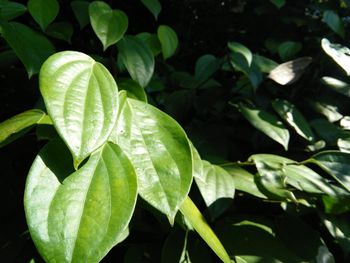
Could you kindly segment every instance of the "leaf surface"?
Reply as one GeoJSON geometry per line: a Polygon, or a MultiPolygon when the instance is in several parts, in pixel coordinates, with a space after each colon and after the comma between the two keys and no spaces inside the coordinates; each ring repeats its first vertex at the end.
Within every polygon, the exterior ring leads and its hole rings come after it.
{"type": "Polygon", "coordinates": [[[80,26],[80,29],[82,29],[87,25],[88,25],[90,21],[89,12],[89,6],[90,2],[84,1],[76,0],[71,2],[71,7],[78,22],[80,26]]]}
{"type": "Polygon", "coordinates": [[[29,0],[27,6],[28,4],[28,10],[31,15],[33,18],[40,26],[43,31],[53,22],[58,14],[59,10],[59,2],[56,0],[29,0]]]}
{"type": "Polygon", "coordinates": [[[172,56],[175,52],[179,44],[177,35],[175,31],[170,27],[165,25],[160,25],[158,28],[157,32],[158,38],[160,42],[162,50],[162,52],[164,60],[165,60],[172,56]]]}
{"type": "Polygon", "coordinates": [[[6,20],[10,20],[22,15],[23,14],[27,11],[27,7],[19,3],[10,1],[1,1],[0,4],[0,18],[6,20]]]}
{"type": "Polygon", "coordinates": [[[335,33],[344,38],[345,36],[345,31],[343,22],[339,16],[335,11],[331,10],[325,10],[323,14],[323,19],[321,20],[327,24],[329,28],[331,28],[335,33]]]}
{"type": "Polygon", "coordinates": [[[153,14],[156,20],[158,19],[158,16],[161,11],[161,5],[159,1],[157,0],[141,0],[141,1],[146,8],[153,14]]]}
{"type": "Polygon", "coordinates": [[[339,44],[333,43],[331,43],[328,39],[324,38],[323,38],[321,42],[321,45],[326,54],[327,54],[345,71],[348,76],[350,75],[350,49],[346,47],[339,44]]]}

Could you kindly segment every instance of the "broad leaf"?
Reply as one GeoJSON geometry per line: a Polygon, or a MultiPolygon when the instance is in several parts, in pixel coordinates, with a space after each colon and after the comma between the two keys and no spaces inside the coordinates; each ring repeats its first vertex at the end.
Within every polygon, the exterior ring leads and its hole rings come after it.
{"type": "Polygon", "coordinates": [[[337,145],[339,149],[341,152],[350,153],[350,137],[345,137],[347,138],[338,138],[337,141],[337,145]]]}
{"type": "Polygon", "coordinates": [[[39,72],[40,68],[45,60],[51,55],[55,52],[54,45],[42,35],[28,27],[22,24],[14,22],[4,23],[0,25],[2,38],[3,37],[14,51],[24,65],[28,73],[29,77],[39,72]]]}
{"type": "Polygon", "coordinates": [[[82,29],[87,25],[88,25],[90,21],[89,12],[89,6],[90,2],[86,1],[85,1],[76,0],[71,2],[71,7],[78,22],[80,26],[80,29],[82,29]]]}
{"type": "Polygon", "coordinates": [[[206,161],[203,161],[203,170],[201,175],[194,177],[195,181],[206,204],[209,208],[213,216],[216,217],[224,212],[231,202],[234,196],[235,190],[235,186],[234,181],[231,175],[219,166],[213,165],[206,161]]]}
{"type": "Polygon", "coordinates": [[[265,111],[256,108],[252,108],[248,106],[242,105],[244,104],[239,104],[239,110],[246,119],[256,128],[275,141],[279,143],[287,150],[289,141],[289,133],[287,129],[283,125],[275,116],[265,111]]]}
{"type": "Polygon", "coordinates": [[[157,0],[141,0],[141,1],[144,5],[154,16],[157,21],[158,16],[161,11],[161,5],[159,1],[157,0]]]}
{"type": "Polygon", "coordinates": [[[172,223],[179,208],[189,192],[192,181],[192,155],[189,143],[185,133],[176,121],[164,113],[152,106],[143,102],[132,99],[125,99],[123,103],[115,131],[109,139],[118,144],[129,157],[133,164],[139,180],[139,192],[140,196],[157,209],[168,216],[168,220],[172,223]]]}
{"type": "Polygon", "coordinates": [[[278,47],[278,53],[282,61],[286,61],[292,59],[296,56],[296,54],[300,52],[302,48],[302,44],[299,42],[289,41],[288,41],[281,43],[278,47]]]}
{"type": "Polygon", "coordinates": [[[52,23],[58,14],[59,10],[59,4],[57,0],[29,0],[27,6],[28,4],[28,10],[31,15],[34,19],[40,26],[43,31],[52,23]]]}
{"type": "Polygon", "coordinates": [[[0,4],[0,19],[6,20],[10,20],[22,15],[23,14],[25,13],[27,9],[26,6],[23,5],[19,3],[10,1],[1,1],[0,4]]]}
{"type": "Polygon", "coordinates": [[[336,12],[332,10],[325,10],[323,14],[323,22],[325,22],[333,31],[339,35],[344,38],[345,34],[345,31],[343,22],[336,12]]]}
{"type": "Polygon", "coordinates": [[[137,194],[137,186],[136,175],[130,161],[117,145],[109,143],[91,155],[90,159],[77,171],[71,174],[72,169],[69,154],[64,144],[54,140],[42,150],[35,160],[30,170],[27,181],[24,198],[25,210],[30,233],[34,242],[40,253],[46,262],[99,262],[109,251],[115,245],[124,238],[135,206],[137,194]]]}
{"type": "Polygon", "coordinates": [[[278,63],[270,59],[263,56],[258,55],[254,54],[253,57],[253,62],[261,72],[265,73],[269,73],[275,68],[278,66],[278,63]]]}
{"type": "Polygon", "coordinates": [[[127,98],[128,97],[142,101],[147,102],[147,95],[143,87],[141,87],[138,83],[131,79],[123,79],[119,78],[117,82],[119,90],[125,90],[127,94],[127,98]]]}
{"type": "Polygon", "coordinates": [[[349,255],[350,253],[350,226],[348,218],[344,215],[342,216],[338,216],[336,217],[332,216],[328,216],[323,218],[323,223],[326,227],[330,234],[334,237],[337,242],[342,248],[344,250],[345,254],[349,255]]]}
{"type": "Polygon", "coordinates": [[[170,57],[174,54],[178,46],[178,38],[176,33],[171,27],[164,25],[160,25],[158,28],[157,32],[158,38],[161,44],[162,52],[164,60],[165,60],[170,57]]]}
{"type": "Polygon", "coordinates": [[[323,115],[327,118],[329,122],[334,122],[338,121],[343,118],[343,116],[340,112],[339,106],[337,102],[335,101],[319,101],[315,99],[311,100],[308,100],[309,103],[312,108],[317,112],[323,115]]]}
{"type": "Polygon", "coordinates": [[[195,69],[195,77],[197,80],[202,82],[207,80],[218,70],[220,65],[218,59],[214,56],[209,54],[201,56],[196,62],[195,69]]]}
{"type": "Polygon", "coordinates": [[[335,91],[339,93],[348,97],[350,97],[350,84],[332,77],[331,77],[326,76],[321,79],[324,84],[331,88],[335,91]]]}
{"type": "Polygon", "coordinates": [[[89,14],[92,27],[97,36],[103,44],[103,49],[106,50],[110,46],[118,42],[124,35],[128,27],[128,17],[123,11],[119,10],[112,10],[108,4],[104,2],[100,1],[93,1],[89,6],[89,14]]]}
{"type": "Polygon", "coordinates": [[[322,47],[326,54],[327,54],[346,72],[349,77],[350,74],[350,49],[346,47],[339,44],[331,43],[328,39],[324,38],[323,38],[321,43],[322,47]]]}
{"type": "Polygon", "coordinates": [[[149,47],[152,52],[154,56],[156,56],[162,52],[162,50],[160,42],[157,35],[155,34],[151,34],[147,32],[143,32],[136,35],[136,37],[140,39],[149,47]]]}
{"type": "Polygon", "coordinates": [[[122,39],[117,45],[123,62],[129,73],[132,79],[139,83],[143,87],[147,86],[153,75],[154,69],[155,64],[153,54],[149,47],[141,40],[136,37],[131,36],[127,36],[122,39]]]}
{"type": "Polygon", "coordinates": [[[233,53],[237,53],[242,55],[243,56],[248,67],[250,67],[251,64],[253,59],[253,56],[251,52],[248,48],[241,44],[237,42],[228,42],[228,47],[233,53]]]}
{"type": "Polygon", "coordinates": [[[48,35],[57,39],[63,40],[69,43],[71,43],[71,38],[73,34],[73,28],[71,24],[67,22],[56,22],[58,23],[53,23],[50,25],[48,27],[45,32],[48,35]]]}
{"type": "Polygon", "coordinates": [[[190,224],[208,245],[224,263],[230,263],[231,261],[225,249],[213,231],[210,227],[205,220],[203,216],[193,202],[188,196],[180,208],[181,213],[185,216],[186,219],[190,224]]]}
{"type": "Polygon", "coordinates": [[[336,180],[346,189],[350,192],[350,154],[342,152],[336,151],[324,151],[326,152],[321,152],[311,157],[307,162],[315,163],[328,173],[336,180]]]}
{"type": "Polygon", "coordinates": [[[106,140],[111,132],[116,120],[118,107],[118,91],[117,86],[113,78],[106,68],[101,64],[95,61],[90,57],[82,53],[70,51],[65,51],[57,53],[49,58],[42,67],[39,78],[40,85],[40,89],[44,99],[46,107],[58,132],[69,148],[74,158],[75,167],[95,150],[101,146],[106,140]]]}
{"type": "Polygon", "coordinates": [[[274,110],[278,113],[280,117],[286,121],[290,126],[294,128],[297,133],[304,138],[309,141],[313,141],[315,137],[308,123],[304,117],[300,112],[294,105],[289,102],[285,100],[275,99],[272,103],[274,110]]]}
{"type": "Polygon", "coordinates": [[[22,131],[38,123],[45,115],[44,111],[33,109],[19,114],[1,123],[0,124],[0,147],[1,147],[7,144],[17,138],[17,135],[22,131]]]}

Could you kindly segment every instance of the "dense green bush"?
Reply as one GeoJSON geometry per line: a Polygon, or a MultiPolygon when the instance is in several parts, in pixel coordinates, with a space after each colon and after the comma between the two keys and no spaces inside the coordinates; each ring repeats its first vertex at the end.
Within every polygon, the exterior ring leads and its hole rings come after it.
{"type": "Polygon", "coordinates": [[[1,83],[0,163],[2,168],[0,189],[3,211],[0,223],[1,262],[111,262],[311,262],[346,262],[350,260],[350,172],[350,112],[349,108],[350,86],[347,79],[350,74],[350,57],[348,1],[294,1],[276,0],[170,1],[146,0],[125,2],[33,0],[26,2],[0,0],[0,30],[2,38],[0,55],[1,83]]]}

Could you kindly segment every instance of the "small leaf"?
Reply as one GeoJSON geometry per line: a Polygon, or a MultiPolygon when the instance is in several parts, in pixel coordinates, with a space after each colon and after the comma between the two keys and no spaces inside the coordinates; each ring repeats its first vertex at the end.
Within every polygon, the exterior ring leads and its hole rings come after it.
{"type": "Polygon", "coordinates": [[[339,44],[331,43],[328,39],[324,38],[323,38],[321,42],[322,47],[326,54],[327,54],[341,67],[342,67],[348,76],[350,75],[350,49],[346,47],[339,44]]]}
{"type": "Polygon", "coordinates": [[[205,220],[203,216],[193,202],[188,196],[183,203],[180,209],[181,213],[185,216],[186,219],[196,231],[221,260],[225,263],[231,263],[231,260],[222,244],[205,220]]]}
{"type": "Polygon", "coordinates": [[[127,98],[123,104],[120,112],[116,127],[109,139],[119,145],[128,156],[132,162],[138,177],[139,183],[139,195],[154,207],[166,215],[172,224],[176,213],[189,192],[192,181],[192,154],[188,140],[185,133],[176,121],[169,116],[152,106],[143,102],[127,98]]]}
{"type": "Polygon", "coordinates": [[[268,76],[268,77],[276,82],[281,85],[286,85],[291,84],[297,81],[302,75],[309,64],[311,63],[312,59],[311,57],[302,57],[297,59],[283,63],[278,66],[272,70],[271,70],[269,75],[268,76]]]}
{"type": "Polygon", "coordinates": [[[113,247],[124,238],[130,220],[134,210],[137,196],[137,184],[135,172],[130,162],[118,146],[108,143],[92,154],[88,161],[77,171],[71,174],[69,173],[73,170],[66,147],[58,141],[52,141],[39,153],[30,170],[26,185],[24,200],[27,221],[32,239],[46,262],[99,262],[109,251],[113,247]]]}
{"type": "Polygon", "coordinates": [[[259,109],[253,108],[246,106],[241,103],[239,106],[239,110],[246,119],[257,129],[262,132],[273,140],[281,144],[286,151],[288,149],[289,137],[290,137],[289,132],[283,125],[281,121],[280,121],[273,115],[265,111],[259,109]]]}
{"type": "Polygon", "coordinates": [[[66,41],[66,42],[71,43],[71,38],[73,34],[73,28],[71,24],[67,22],[58,22],[50,25],[48,27],[45,32],[48,35],[55,38],[66,41]]]}
{"type": "Polygon", "coordinates": [[[314,141],[315,137],[308,123],[304,117],[296,107],[292,104],[286,100],[275,99],[272,103],[274,110],[278,113],[280,117],[286,121],[290,126],[294,128],[297,133],[304,138],[309,141],[314,141]]]}
{"type": "Polygon", "coordinates": [[[278,47],[278,53],[280,57],[283,61],[286,61],[294,58],[297,53],[299,53],[302,48],[302,44],[299,42],[289,41],[288,41],[281,43],[278,47]]]}
{"type": "Polygon", "coordinates": [[[122,39],[117,45],[123,62],[129,73],[132,79],[139,83],[141,87],[146,87],[152,77],[154,70],[155,64],[153,54],[149,47],[143,43],[144,42],[136,37],[131,36],[127,36],[122,39]]]}
{"type": "Polygon", "coordinates": [[[350,192],[350,154],[338,151],[325,151],[317,154],[311,157],[307,162],[315,163],[319,166],[341,184],[344,188],[350,192]]]}
{"type": "Polygon", "coordinates": [[[10,1],[1,1],[0,4],[0,19],[6,20],[10,20],[20,16],[26,12],[27,10],[26,6],[23,5],[19,3],[10,1]]]}
{"type": "Polygon", "coordinates": [[[265,73],[269,73],[275,68],[278,66],[278,63],[270,59],[263,56],[258,55],[254,54],[253,57],[253,62],[261,72],[265,73]]]}
{"type": "Polygon", "coordinates": [[[152,51],[153,55],[156,56],[162,52],[162,50],[160,42],[157,35],[155,34],[151,34],[147,32],[144,32],[137,34],[136,37],[142,40],[152,51]]]}
{"type": "Polygon", "coordinates": [[[322,77],[321,81],[326,85],[331,88],[335,91],[339,93],[348,97],[350,97],[350,84],[334,78],[325,76],[326,77],[322,77]]]}
{"type": "Polygon", "coordinates": [[[208,54],[200,57],[197,61],[195,67],[195,78],[196,78],[198,82],[202,83],[209,79],[219,68],[220,66],[218,59],[215,56],[208,54]]]}
{"type": "Polygon", "coordinates": [[[235,191],[235,187],[234,182],[232,176],[219,166],[213,165],[206,161],[203,161],[203,170],[201,175],[194,177],[197,185],[203,198],[213,217],[216,217],[222,214],[230,204],[232,202],[227,202],[221,203],[227,199],[233,199],[235,191]]]}
{"type": "Polygon", "coordinates": [[[2,147],[17,138],[18,133],[38,123],[45,115],[43,111],[35,109],[31,110],[28,110],[0,123],[0,147],[2,147]]]}
{"type": "Polygon", "coordinates": [[[323,12],[323,17],[322,21],[326,23],[329,27],[331,29],[340,36],[344,38],[345,36],[345,32],[344,25],[341,19],[335,11],[331,10],[327,10],[323,12]]]}
{"type": "Polygon", "coordinates": [[[35,31],[25,25],[19,23],[13,22],[8,23],[3,23],[0,25],[1,31],[2,36],[13,50],[24,65],[28,73],[29,77],[39,72],[40,68],[45,60],[51,55],[55,52],[54,47],[49,40],[42,35],[35,31]]]}
{"type": "Polygon", "coordinates": [[[104,143],[111,132],[116,120],[118,107],[118,90],[115,82],[112,76],[104,66],[83,53],[71,51],[65,51],[57,53],[49,58],[44,64],[41,69],[39,78],[40,88],[42,94],[48,111],[58,132],[69,148],[74,158],[75,167],[95,150],[104,143]]]}
{"type": "Polygon", "coordinates": [[[276,7],[280,9],[281,8],[285,5],[286,1],[287,0],[270,0],[270,2],[274,4],[276,7]]]}
{"type": "Polygon", "coordinates": [[[128,17],[123,11],[119,10],[112,10],[108,4],[104,2],[98,1],[93,1],[89,6],[89,14],[92,27],[97,36],[100,40],[102,42],[104,51],[110,46],[118,42],[124,35],[128,27],[128,17]]]}
{"type": "Polygon", "coordinates": [[[144,89],[138,83],[131,79],[123,79],[119,78],[117,83],[118,85],[119,90],[125,90],[127,93],[127,97],[135,99],[142,101],[147,102],[147,95],[144,89]]]}
{"type": "MultiPolygon", "coordinates": [[[[232,52],[237,53],[243,56],[245,60],[247,67],[250,67],[251,64],[253,59],[253,56],[251,52],[248,48],[241,44],[237,42],[228,42],[228,47],[232,52]]],[[[235,54],[232,55],[235,56],[235,54]]]]}
{"type": "Polygon", "coordinates": [[[172,56],[175,52],[178,46],[178,38],[176,33],[171,27],[164,25],[160,25],[158,28],[157,33],[159,41],[160,41],[162,50],[163,58],[165,60],[172,56]]]}
{"type": "Polygon", "coordinates": [[[90,2],[84,1],[76,0],[71,2],[71,7],[78,22],[80,26],[80,29],[82,29],[87,25],[88,25],[90,21],[89,12],[89,6],[90,2]]]}
{"type": "Polygon", "coordinates": [[[31,15],[34,19],[40,26],[43,31],[54,21],[59,12],[59,4],[57,0],[29,0],[27,6],[28,4],[28,10],[31,15]]]}
{"type": "Polygon", "coordinates": [[[158,17],[158,16],[161,11],[161,5],[159,1],[157,0],[141,0],[141,1],[144,5],[154,16],[157,21],[158,17]]]}
{"type": "Polygon", "coordinates": [[[339,108],[337,104],[334,102],[330,102],[324,101],[326,102],[320,101],[318,101],[314,99],[312,100],[308,100],[309,103],[314,110],[319,113],[325,116],[329,121],[330,122],[334,122],[338,121],[343,118],[343,115],[339,112],[339,108]]]}

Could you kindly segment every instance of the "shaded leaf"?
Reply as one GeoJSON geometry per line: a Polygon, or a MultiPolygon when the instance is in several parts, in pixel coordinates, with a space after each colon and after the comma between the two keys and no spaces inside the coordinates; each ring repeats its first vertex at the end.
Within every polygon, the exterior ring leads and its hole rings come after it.
{"type": "Polygon", "coordinates": [[[44,36],[33,30],[25,25],[15,22],[8,23],[3,23],[0,25],[1,29],[1,34],[2,36],[10,46],[22,62],[27,70],[29,77],[39,72],[40,68],[45,60],[51,55],[55,52],[54,46],[44,36]]]}
{"type": "Polygon", "coordinates": [[[326,54],[328,54],[342,69],[346,72],[349,77],[350,74],[350,49],[346,47],[339,44],[331,43],[328,39],[324,38],[323,38],[321,42],[321,45],[326,54]]]}
{"type": "Polygon", "coordinates": [[[286,1],[287,0],[270,0],[270,2],[274,4],[276,7],[280,9],[281,8],[285,5],[286,1]]]}
{"type": "Polygon", "coordinates": [[[119,78],[117,83],[118,85],[119,90],[125,90],[127,93],[127,97],[135,99],[142,101],[147,102],[147,95],[144,89],[138,83],[131,79],[127,79],[125,78],[123,79],[119,78]]]}
{"type": "Polygon", "coordinates": [[[253,56],[251,52],[248,48],[241,44],[237,42],[228,42],[228,47],[233,53],[237,53],[241,54],[244,58],[247,66],[250,67],[251,64],[253,59],[253,56]]]}
{"type": "Polygon", "coordinates": [[[323,115],[327,118],[329,122],[335,122],[340,120],[343,116],[339,111],[338,105],[337,104],[333,102],[329,102],[325,101],[326,102],[320,101],[318,101],[314,99],[312,100],[308,100],[309,104],[311,105],[314,110],[323,115]]]}
{"type": "Polygon", "coordinates": [[[158,16],[161,11],[161,5],[159,1],[157,0],[141,0],[141,1],[144,5],[154,16],[157,21],[158,17],[158,16]]]}
{"type": "Polygon", "coordinates": [[[144,42],[136,37],[131,36],[127,36],[122,39],[117,45],[123,62],[132,79],[139,83],[141,87],[146,87],[153,75],[154,69],[155,64],[153,54],[149,47],[143,43],[144,42]]]}
{"type": "Polygon", "coordinates": [[[0,4],[0,18],[4,20],[10,20],[22,15],[23,14],[27,11],[27,7],[19,3],[10,1],[1,1],[0,4]]]}
{"type": "Polygon", "coordinates": [[[46,107],[58,132],[69,148],[74,158],[75,167],[95,150],[104,143],[111,132],[116,120],[118,107],[118,90],[115,82],[112,76],[104,66],[83,53],[71,51],[65,51],[57,53],[49,58],[44,64],[41,69],[39,78],[40,90],[44,99],[46,107]]]}
{"type": "Polygon", "coordinates": [[[133,164],[139,180],[139,195],[154,207],[166,215],[172,224],[176,213],[189,192],[192,181],[192,154],[188,140],[185,133],[176,121],[169,116],[152,106],[143,102],[132,99],[126,98],[123,104],[116,127],[110,138],[110,140],[118,144],[129,157],[133,164]]]}
{"type": "Polygon", "coordinates": [[[68,151],[63,144],[56,141],[53,142],[44,147],[35,160],[29,173],[26,186],[24,199],[26,216],[30,233],[35,244],[46,262],[99,262],[121,239],[125,238],[125,232],[134,210],[137,194],[137,185],[135,172],[130,162],[118,146],[108,143],[94,153],[81,169],[71,174],[72,169],[68,151]]]}
{"type": "Polygon", "coordinates": [[[118,42],[124,35],[128,27],[128,17],[123,11],[119,10],[112,10],[108,4],[104,2],[100,1],[93,1],[89,6],[89,14],[92,28],[102,43],[104,51],[110,46],[118,42]]]}
{"type": "Polygon", "coordinates": [[[43,31],[54,21],[59,12],[59,2],[56,0],[29,0],[27,6],[28,6],[28,10],[31,15],[33,18],[39,25],[43,31]]]}
{"type": "Polygon", "coordinates": [[[156,56],[162,52],[162,50],[160,42],[157,35],[155,34],[151,34],[147,32],[143,32],[136,35],[136,37],[137,37],[143,41],[145,43],[146,43],[152,52],[154,56],[156,56]]]}
{"type": "Polygon", "coordinates": [[[278,66],[278,63],[270,59],[263,56],[254,54],[253,57],[253,62],[261,72],[265,73],[269,73],[275,68],[278,66]]]}
{"type": "Polygon", "coordinates": [[[220,65],[218,59],[214,56],[209,54],[201,56],[196,62],[195,69],[195,78],[200,82],[206,81],[207,80],[219,69],[220,65]]]}
{"type": "Polygon", "coordinates": [[[322,83],[323,83],[334,90],[335,91],[348,97],[350,97],[350,84],[334,78],[325,76],[321,78],[322,83]]]}
{"type": "Polygon", "coordinates": [[[87,25],[90,23],[89,10],[89,6],[90,2],[86,1],[85,1],[76,0],[71,2],[71,7],[78,22],[80,26],[80,29],[82,29],[87,25]]]}
{"type": "Polygon", "coordinates": [[[241,103],[239,106],[239,110],[246,119],[257,129],[262,132],[273,140],[277,142],[283,146],[287,151],[289,140],[289,133],[287,129],[283,125],[275,116],[265,111],[247,106],[241,103]]]}
{"type": "Polygon", "coordinates": [[[322,21],[326,23],[333,31],[342,37],[346,36],[345,35],[345,31],[343,23],[341,19],[335,11],[331,10],[327,10],[323,12],[323,17],[322,21]]]}
{"type": "Polygon", "coordinates": [[[165,25],[161,25],[158,27],[157,34],[158,38],[160,42],[162,50],[163,58],[165,60],[172,56],[175,52],[178,46],[178,38],[176,32],[170,27],[165,25]]]}
{"type": "Polygon", "coordinates": [[[304,117],[296,107],[292,104],[286,100],[283,100],[277,99],[272,102],[272,105],[274,109],[279,115],[282,119],[286,121],[298,134],[304,138],[309,141],[314,141],[315,137],[308,123],[304,117]]]}
{"type": "Polygon", "coordinates": [[[5,68],[9,67],[13,65],[17,62],[18,62],[18,58],[15,53],[12,49],[10,49],[2,52],[0,52],[0,68],[5,68]]]}
{"type": "Polygon", "coordinates": [[[302,44],[299,42],[289,41],[288,41],[281,43],[278,47],[278,53],[280,57],[283,61],[286,61],[292,59],[296,56],[296,54],[300,52],[302,48],[302,44]]]}
{"type": "Polygon", "coordinates": [[[312,128],[313,128],[318,135],[329,144],[334,145],[336,144],[336,140],[339,138],[348,137],[350,137],[350,133],[347,131],[343,130],[338,126],[330,122],[325,119],[315,119],[310,123],[312,128]]]}
{"type": "Polygon", "coordinates": [[[73,28],[71,24],[67,22],[56,22],[58,23],[53,23],[50,25],[48,27],[45,32],[48,35],[55,38],[66,41],[66,42],[71,43],[71,38],[73,34],[73,28]]]}
{"type": "Polygon", "coordinates": [[[350,227],[349,220],[345,217],[347,216],[336,216],[338,217],[330,216],[325,216],[327,217],[323,217],[323,223],[326,227],[330,234],[334,237],[336,241],[342,248],[346,255],[350,255],[350,227]]]}

